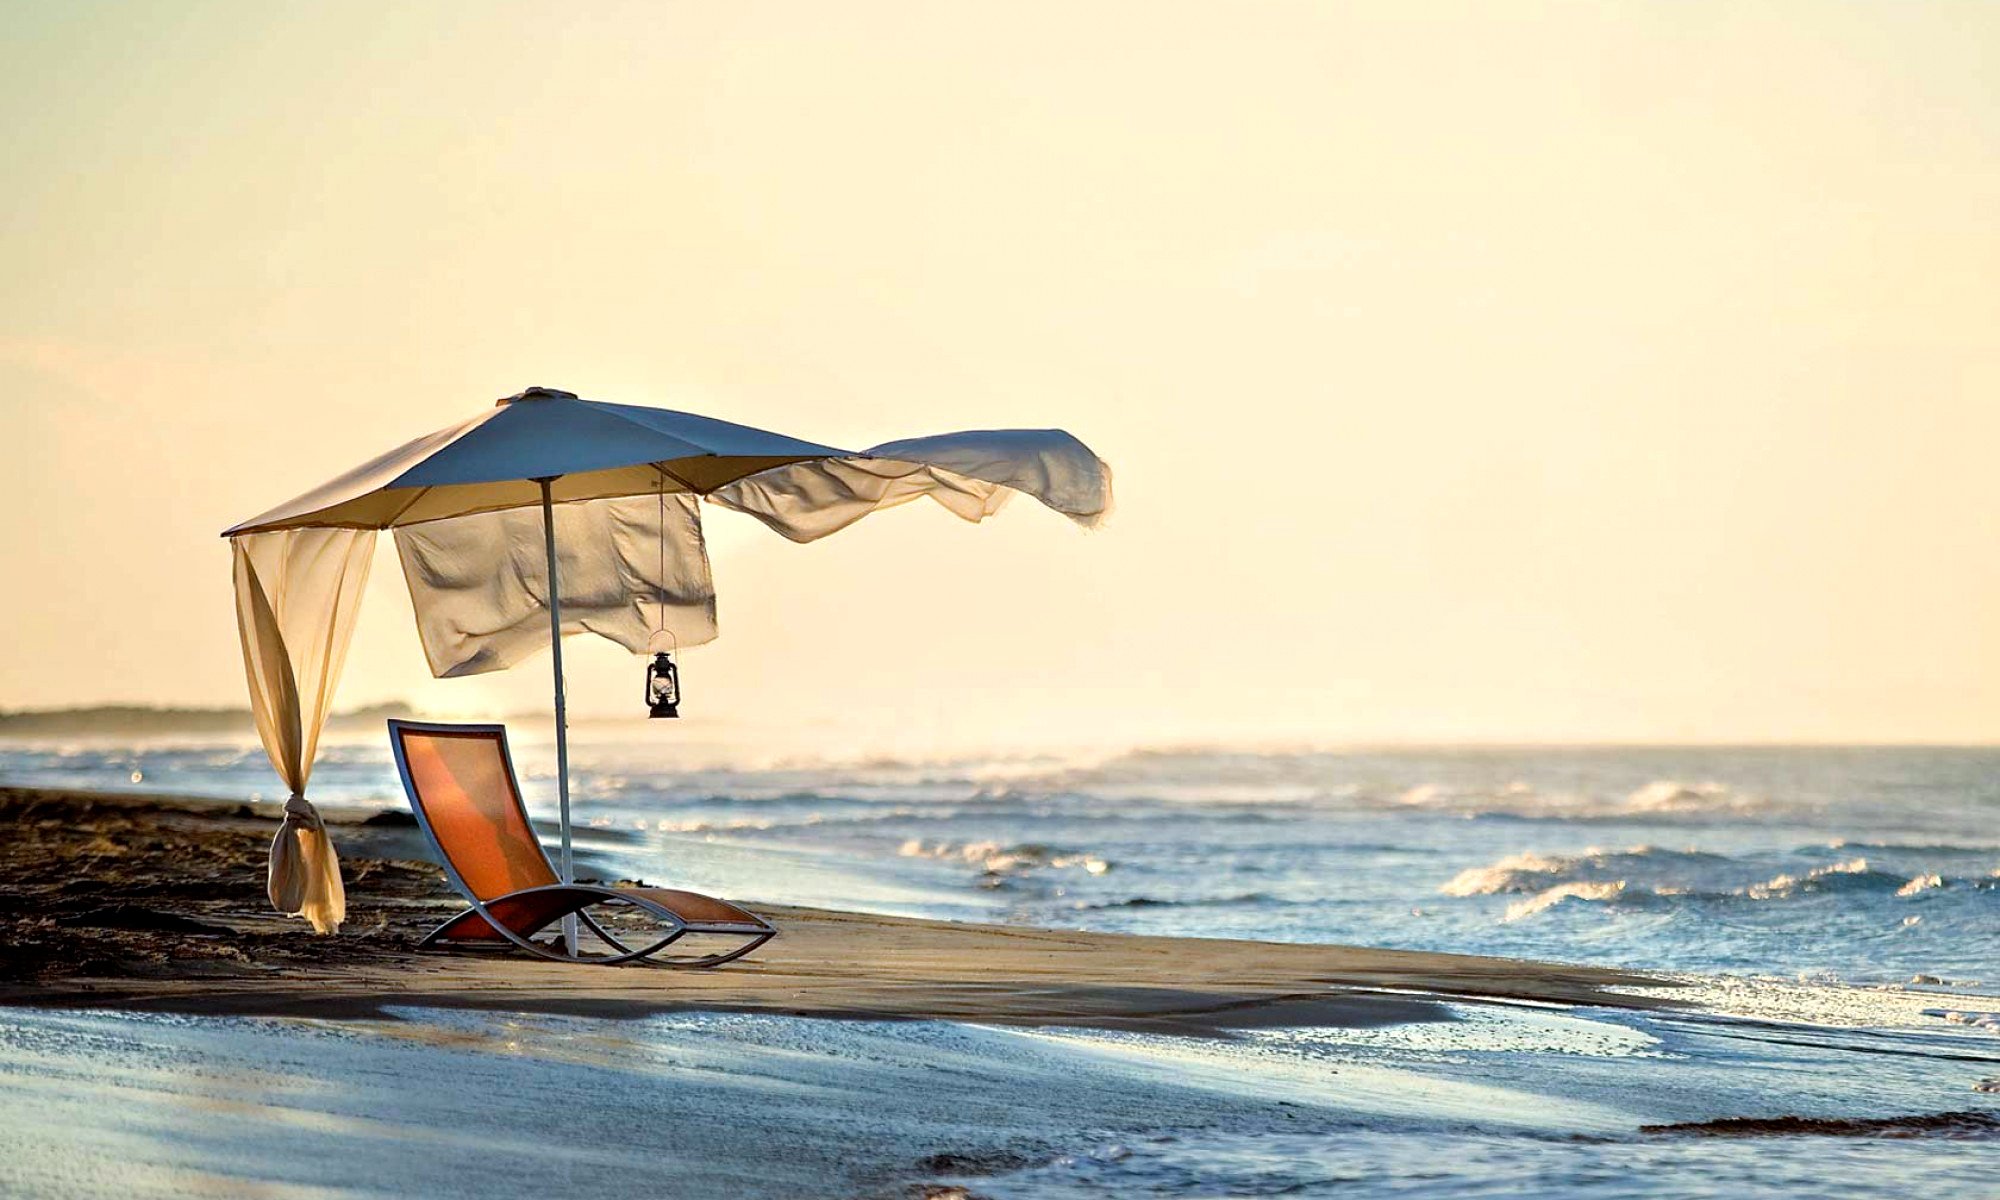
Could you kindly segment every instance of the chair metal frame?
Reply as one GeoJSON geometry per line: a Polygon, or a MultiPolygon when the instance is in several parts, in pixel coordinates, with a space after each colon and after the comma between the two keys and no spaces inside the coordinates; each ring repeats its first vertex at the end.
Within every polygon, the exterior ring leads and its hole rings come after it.
{"type": "Polygon", "coordinates": [[[670,967],[697,968],[717,966],[745,956],[778,934],[777,928],[748,912],[749,922],[690,921],[662,904],[636,892],[601,885],[564,882],[538,839],[532,837],[533,824],[525,810],[504,725],[435,723],[392,719],[387,722],[394,762],[420,828],[435,849],[446,878],[471,906],[435,928],[418,944],[421,950],[444,944],[469,945],[446,937],[447,931],[475,913],[511,945],[542,958],[567,963],[614,965],[646,960],[670,967]],[[505,772],[513,786],[511,801],[556,883],[524,888],[483,901],[464,880],[431,824],[409,766],[401,731],[495,737],[505,772]],[[609,933],[585,910],[601,904],[631,906],[665,923],[669,932],[650,944],[634,950],[609,933]],[[571,914],[616,953],[590,956],[554,950],[531,940],[533,934],[571,914]],[[525,930],[516,930],[493,913],[489,906],[516,897],[553,892],[577,902],[573,908],[559,909],[525,930]],[[687,934],[745,937],[744,944],[715,954],[676,958],[655,956],[687,934]]]}

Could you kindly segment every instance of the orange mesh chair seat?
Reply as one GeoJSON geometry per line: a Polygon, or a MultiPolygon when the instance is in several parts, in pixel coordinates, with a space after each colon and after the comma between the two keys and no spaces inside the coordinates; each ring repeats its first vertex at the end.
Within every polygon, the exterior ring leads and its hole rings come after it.
{"type": "Polygon", "coordinates": [[[611,964],[647,959],[673,966],[714,966],[748,954],[778,932],[768,922],[728,902],[692,892],[666,888],[617,888],[561,881],[534,832],[521,797],[502,726],[438,724],[389,720],[392,754],[418,822],[436,849],[448,879],[472,906],[426,935],[420,946],[514,946],[557,961],[611,964]],[[636,910],[665,926],[657,940],[635,949],[618,940],[587,911],[598,906],[636,910]],[[534,934],[572,914],[612,951],[602,955],[574,954],[532,940],[534,934]],[[692,956],[669,956],[661,953],[688,935],[730,940],[720,951],[692,956]]]}

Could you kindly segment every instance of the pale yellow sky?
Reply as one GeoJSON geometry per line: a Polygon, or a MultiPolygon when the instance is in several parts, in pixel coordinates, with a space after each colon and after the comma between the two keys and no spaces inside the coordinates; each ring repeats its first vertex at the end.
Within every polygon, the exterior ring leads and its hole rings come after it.
{"type": "MultiPolygon", "coordinates": [[[[1049,741],[1993,739],[2000,730],[2000,476],[1990,462],[2000,438],[2000,6],[1980,3],[1338,4],[16,4],[0,9],[0,463],[10,502],[0,525],[0,707],[127,701],[236,704],[243,693],[220,530],[382,450],[531,384],[699,411],[841,445],[969,427],[1062,425],[1117,467],[1120,512],[1095,536],[1024,503],[976,530],[923,505],[799,548],[725,512],[711,516],[724,638],[687,658],[690,726],[782,741],[814,730],[861,749],[1049,741]]],[[[545,705],[545,661],[477,681],[429,682],[386,539],[341,702],[403,698],[466,714],[545,705]]],[[[571,699],[582,713],[637,714],[637,661],[574,639],[571,699]]]]}

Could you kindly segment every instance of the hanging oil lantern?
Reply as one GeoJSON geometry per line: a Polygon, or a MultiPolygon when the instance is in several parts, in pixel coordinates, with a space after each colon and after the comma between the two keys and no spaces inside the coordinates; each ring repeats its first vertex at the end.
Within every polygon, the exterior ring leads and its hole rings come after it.
{"type": "Polygon", "coordinates": [[[680,699],[680,688],[677,667],[669,650],[659,650],[653,654],[646,671],[645,692],[649,718],[677,718],[680,699]]]}

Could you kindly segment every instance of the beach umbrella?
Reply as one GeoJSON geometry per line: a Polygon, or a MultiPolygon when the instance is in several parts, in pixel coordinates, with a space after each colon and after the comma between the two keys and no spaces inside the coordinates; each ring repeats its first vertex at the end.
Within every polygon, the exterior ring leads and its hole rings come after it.
{"type": "Polygon", "coordinates": [[[640,654],[697,644],[715,637],[714,589],[701,528],[701,503],[741,511],[795,542],[811,542],[884,508],[927,496],[966,520],[979,521],[1022,492],[1089,528],[1111,508],[1110,470],[1082,442],[1060,430],[983,430],[920,437],[852,451],[685,412],[586,400],[566,391],[537,387],[506,398],[474,417],[413,440],[225,532],[232,549],[237,615],[253,712],[264,748],[292,795],[270,859],[270,896],[280,911],[305,917],[324,933],[337,928],[345,909],[336,853],[304,792],[357,616],[377,530],[393,530],[429,667],[440,678],[504,669],[546,646],[551,652],[563,879],[573,880],[566,714],[560,639],[576,632],[602,635],[640,654]]]}

